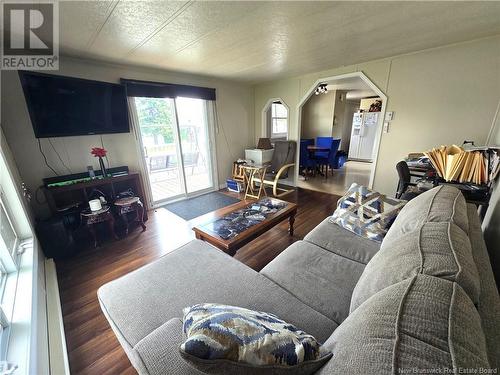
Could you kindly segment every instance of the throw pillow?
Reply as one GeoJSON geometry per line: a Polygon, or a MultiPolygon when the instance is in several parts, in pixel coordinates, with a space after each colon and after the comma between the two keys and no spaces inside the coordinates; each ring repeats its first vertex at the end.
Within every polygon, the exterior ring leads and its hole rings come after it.
{"type": "Polygon", "coordinates": [[[356,234],[367,238],[374,241],[381,242],[390,227],[403,207],[406,203],[406,201],[388,197],[377,192],[371,190],[364,186],[353,183],[350,187],[345,195],[338,200],[336,210],[331,217],[330,221],[356,234]]]}
{"type": "Polygon", "coordinates": [[[310,374],[316,371],[331,357],[331,353],[320,353],[320,345],[313,336],[309,335],[290,324],[269,313],[254,311],[243,308],[216,304],[197,304],[183,310],[184,316],[183,330],[188,339],[180,346],[180,352],[183,358],[191,365],[202,372],[214,374],[291,374],[310,374]]]}

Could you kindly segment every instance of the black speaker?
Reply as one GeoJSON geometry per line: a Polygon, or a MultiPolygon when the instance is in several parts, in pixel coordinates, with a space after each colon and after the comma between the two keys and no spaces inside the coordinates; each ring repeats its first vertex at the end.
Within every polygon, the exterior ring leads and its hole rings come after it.
{"type": "Polygon", "coordinates": [[[53,217],[47,220],[38,221],[35,228],[38,240],[46,257],[51,258],[66,258],[76,253],[76,247],[71,228],[68,228],[67,222],[67,218],[63,217],[53,217]]]}

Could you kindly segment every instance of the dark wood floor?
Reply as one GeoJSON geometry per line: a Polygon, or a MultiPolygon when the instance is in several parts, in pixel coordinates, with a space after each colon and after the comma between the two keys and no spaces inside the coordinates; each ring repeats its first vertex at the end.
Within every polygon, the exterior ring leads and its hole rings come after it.
{"type": "MultiPolygon", "coordinates": [[[[56,262],[71,374],[136,374],[100,309],[96,294],[99,287],[108,282],[151,262],[194,238],[190,225],[165,209],[159,209],[150,213],[147,232],[141,233],[139,229],[130,233],[128,237],[120,240],[107,242],[97,249],[83,251],[70,259],[56,262]]],[[[298,212],[295,223],[295,233],[292,238],[287,234],[288,221],[282,223],[239,250],[234,257],[256,270],[260,270],[293,242],[301,239],[322,220],[334,211],[338,196],[303,189],[299,189],[283,199],[298,203],[298,212]]]]}

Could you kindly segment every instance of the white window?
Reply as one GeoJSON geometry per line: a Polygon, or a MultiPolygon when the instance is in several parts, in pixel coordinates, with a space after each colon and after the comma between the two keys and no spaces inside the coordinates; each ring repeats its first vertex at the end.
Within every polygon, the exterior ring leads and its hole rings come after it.
{"type": "Polygon", "coordinates": [[[31,322],[33,311],[33,287],[36,277],[32,267],[36,264],[33,255],[33,233],[22,200],[22,192],[18,189],[10,168],[13,163],[9,163],[2,147],[0,147],[0,361],[6,361],[17,366],[16,374],[30,373],[28,369],[30,365],[29,359],[31,350],[26,350],[29,346],[30,337],[33,332],[31,322]]]}
{"type": "Polygon", "coordinates": [[[0,359],[5,356],[9,334],[8,330],[12,316],[16,286],[17,282],[19,251],[19,238],[13,226],[12,220],[5,200],[5,195],[0,187],[0,345],[1,349],[0,354],[0,359]]]}
{"type": "Polygon", "coordinates": [[[271,139],[277,139],[282,138],[286,139],[288,135],[288,111],[285,105],[280,102],[273,102],[271,105],[271,129],[270,133],[271,139]]]}
{"type": "Polygon", "coordinates": [[[7,214],[5,204],[3,201],[4,199],[4,193],[0,189],[0,244],[14,259],[18,243],[18,237],[13,227],[12,221],[7,214]]]}

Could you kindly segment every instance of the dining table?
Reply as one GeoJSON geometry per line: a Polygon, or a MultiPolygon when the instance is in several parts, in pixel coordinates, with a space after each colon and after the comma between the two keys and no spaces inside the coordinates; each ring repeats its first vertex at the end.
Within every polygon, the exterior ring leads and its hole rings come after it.
{"type": "MultiPolygon", "coordinates": [[[[309,145],[308,144],[307,149],[313,158],[314,158],[314,154],[317,152],[329,152],[330,150],[330,148],[328,147],[312,145],[309,145]]],[[[316,170],[321,176],[325,176],[325,175],[319,166],[316,166],[316,170]]]]}

